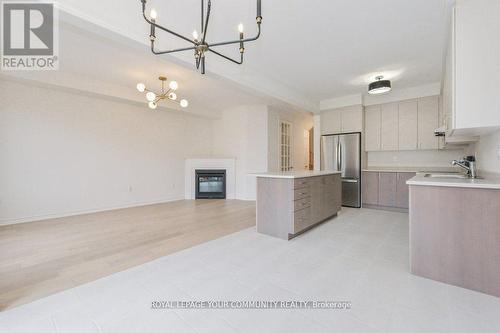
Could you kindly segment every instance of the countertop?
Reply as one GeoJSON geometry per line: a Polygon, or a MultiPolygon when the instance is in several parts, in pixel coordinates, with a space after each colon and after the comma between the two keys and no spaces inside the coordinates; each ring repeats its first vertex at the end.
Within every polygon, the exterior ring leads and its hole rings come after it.
{"type": "Polygon", "coordinates": [[[500,189],[500,174],[484,173],[479,172],[480,179],[472,179],[464,178],[466,179],[444,178],[435,178],[427,177],[423,174],[419,174],[407,181],[407,185],[420,186],[426,186],[449,187],[469,188],[492,189],[500,189]]]}
{"type": "Polygon", "coordinates": [[[303,178],[309,177],[322,176],[334,174],[339,174],[342,172],[336,171],[328,171],[326,170],[322,171],[303,170],[299,171],[277,172],[252,173],[250,175],[258,177],[269,178],[284,178],[288,179],[303,178]]]}
{"type": "Polygon", "coordinates": [[[459,167],[418,167],[419,166],[413,167],[406,167],[392,166],[388,167],[382,166],[375,166],[373,167],[367,167],[361,171],[368,172],[408,172],[415,173],[432,172],[441,173],[439,172],[455,173],[463,171],[459,167]]]}

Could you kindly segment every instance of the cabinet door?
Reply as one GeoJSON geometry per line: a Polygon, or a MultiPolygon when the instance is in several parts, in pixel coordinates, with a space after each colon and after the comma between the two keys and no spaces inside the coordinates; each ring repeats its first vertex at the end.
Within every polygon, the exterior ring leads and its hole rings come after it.
{"type": "Polygon", "coordinates": [[[311,177],[310,179],[311,205],[311,214],[310,212],[311,219],[311,223],[316,223],[322,220],[324,203],[323,202],[323,187],[321,179],[323,177],[311,177]]]}
{"type": "Polygon", "coordinates": [[[399,173],[397,174],[396,197],[396,207],[401,208],[409,208],[409,188],[407,184],[406,185],[406,181],[412,178],[417,174],[414,173],[399,173]]]}
{"type": "Polygon", "coordinates": [[[341,125],[341,111],[339,110],[330,110],[332,111],[327,111],[321,112],[321,135],[336,134],[341,133],[342,128],[341,125]]]}
{"type": "Polygon", "coordinates": [[[487,0],[465,1],[457,1],[455,19],[455,51],[454,55],[456,75],[454,82],[456,90],[454,95],[455,101],[455,129],[471,129],[473,133],[480,134],[480,128],[500,126],[499,112],[500,108],[500,97],[498,91],[498,80],[500,76],[500,68],[499,64],[500,54],[500,40],[497,35],[500,30],[499,14],[500,10],[500,0],[487,0]]]}
{"type": "Polygon", "coordinates": [[[350,109],[344,110],[341,113],[341,127],[342,133],[358,132],[362,132],[362,112],[361,108],[358,110],[354,110],[350,109]]]}
{"type": "Polygon", "coordinates": [[[379,172],[362,172],[362,204],[378,205],[379,185],[379,172]]]}
{"type": "Polygon", "coordinates": [[[416,150],[418,143],[418,104],[417,100],[410,100],[406,101],[400,102],[399,107],[399,150],[416,150]]]}
{"type": "Polygon", "coordinates": [[[380,142],[381,110],[380,106],[368,106],[365,110],[365,151],[380,151],[380,142]]]}
{"type": "Polygon", "coordinates": [[[434,134],[434,130],[438,127],[439,117],[439,96],[431,96],[433,97],[420,98],[418,101],[418,148],[423,150],[426,149],[438,149],[438,138],[434,134]]]}
{"type": "Polygon", "coordinates": [[[341,209],[342,199],[342,184],[340,175],[330,175],[322,177],[326,179],[324,190],[325,208],[325,214],[327,218],[335,214],[341,209]]]}
{"type": "Polygon", "coordinates": [[[396,197],[397,177],[397,173],[392,173],[384,172],[379,174],[379,206],[396,207],[396,197]]]}
{"type": "Polygon", "coordinates": [[[391,103],[389,104],[385,104],[381,106],[381,150],[386,150],[391,151],[398,150],[398,137],[399,133],[398,126],[398,103],[391,103]]]}

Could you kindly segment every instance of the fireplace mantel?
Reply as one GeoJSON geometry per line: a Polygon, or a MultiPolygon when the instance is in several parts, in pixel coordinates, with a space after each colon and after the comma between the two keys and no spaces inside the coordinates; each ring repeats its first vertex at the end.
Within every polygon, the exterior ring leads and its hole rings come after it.
{"type": "Polygon", "coordinates": [[[215,170],[221,169],[222,170],[226,170],[226,199],[235,199],[235,158],[229,158],[219,159],[217,158],[206,158],[202,159],[185,159],[185,199],[190,200],[195,199],[196,188],[195,187],[196,177],[195,173],[196,169],[215,170]]]}

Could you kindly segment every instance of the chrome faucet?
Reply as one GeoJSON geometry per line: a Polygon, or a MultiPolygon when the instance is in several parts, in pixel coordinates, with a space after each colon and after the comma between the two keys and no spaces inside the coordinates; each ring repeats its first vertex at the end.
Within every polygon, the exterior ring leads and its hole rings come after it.
{"type": "Polygon", "coordinates": [[[478,178],[476,166],[475,162],[475,157],[473,156],[467,156],[463,158],[465,159],[459,160],[453,160],[451,164],[454,166],[458,166],[466,170],[467,176],[470,178],[478,178]]]}

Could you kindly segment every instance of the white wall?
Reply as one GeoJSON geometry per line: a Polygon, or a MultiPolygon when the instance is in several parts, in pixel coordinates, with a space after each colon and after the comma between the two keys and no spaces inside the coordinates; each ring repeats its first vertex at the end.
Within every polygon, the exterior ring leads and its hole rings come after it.
{"type": "Polygon", "coordinates": [[[280,167],[280,154],[279,150],[280,140],[280,121],[286,121],[292,124],[292,162],[293,170],[303,170],[308,168],[309,160],[309,131],[313,126],[313,115],[310,113],[303,113],[281,110],[274,107],[269,107],[269,137],[268,144],[269,148],[268,167],[269,171],[279,171],[280,167]]]}
{"type": "Polygon", "coordinates": [[[203,119],[185,115],[178,111],[152,111],[146,108],[107,100],[87,97],[62,91],[50,90],[14,82],[0,81],[0,224],[11,223],[91,211],[180,199],[184,197],[184,159],[188,157],[202,157],[211,155],[212,127],[203,119]]]}
{"type": "Polygon", "coordinates": [[[221,118],[216,120],[188,115],[179,111],[151,110],[145,107],[97,97],[32,85],[27,82],[3,81],[0,86],[0,225],[174,200],[184,199],[184,166],[186,158],[236,158],[236,199],[255,200],[256,181],[249,173],[279,169],[279,119],[292,122],[294,145],[293,162],[296,169],[303,169],[308,162],[308,138],[304,135],[313,125],[312,114],[288,112],[265,106],[242,106],[223,111],[221,118]]]}
{"type": "Polygon", "coordinates": [[[292,123],[293,150],[292,154],[294,170],[302,170],[308,163],[308,131],[313,125],[313,119],[312,114],[287,111],[262,105],[242,106],[222,111],[222,118],[214,121],[213,134],[213,158],[236,158],[236,198],[244,200],[255,200],[256,192],[256,178],[247,174],[256,172],[279,171],[279,123],[281,119],[292,123]]]}
{"type": "Polygon", "coordinates": [[[419,167],[451,167],[451,161],[455,159],[461,159],[465,154],[464,149],[459,149],[455,150],[427,150],[405,151],[392,151],[370,152],[367,153],[368,157],[368,166],[372,167],[375,166],[382,166],[419,167]]]}
{"type": "Polygon", "coordinates": [[[492,172],[496,173],[500,173],[500,131],[498,131],[489,135],[480,137],[480,141],[476,145],[476,155],[478,163],[478,168],[482,171],[492,172]]]}
{"type": "Polygon", "coordinates": [[[254,177],[247,175],[250,173],[267,171],[268,143],[268,113],[267,106],[259,105],[255,106],[242,106],[222,111],[222,118],[214,121],[213,132],[213,157],[220,158],[236,158],[236,199],[249,200],[255,200],[256,185],[254,177]]]}

